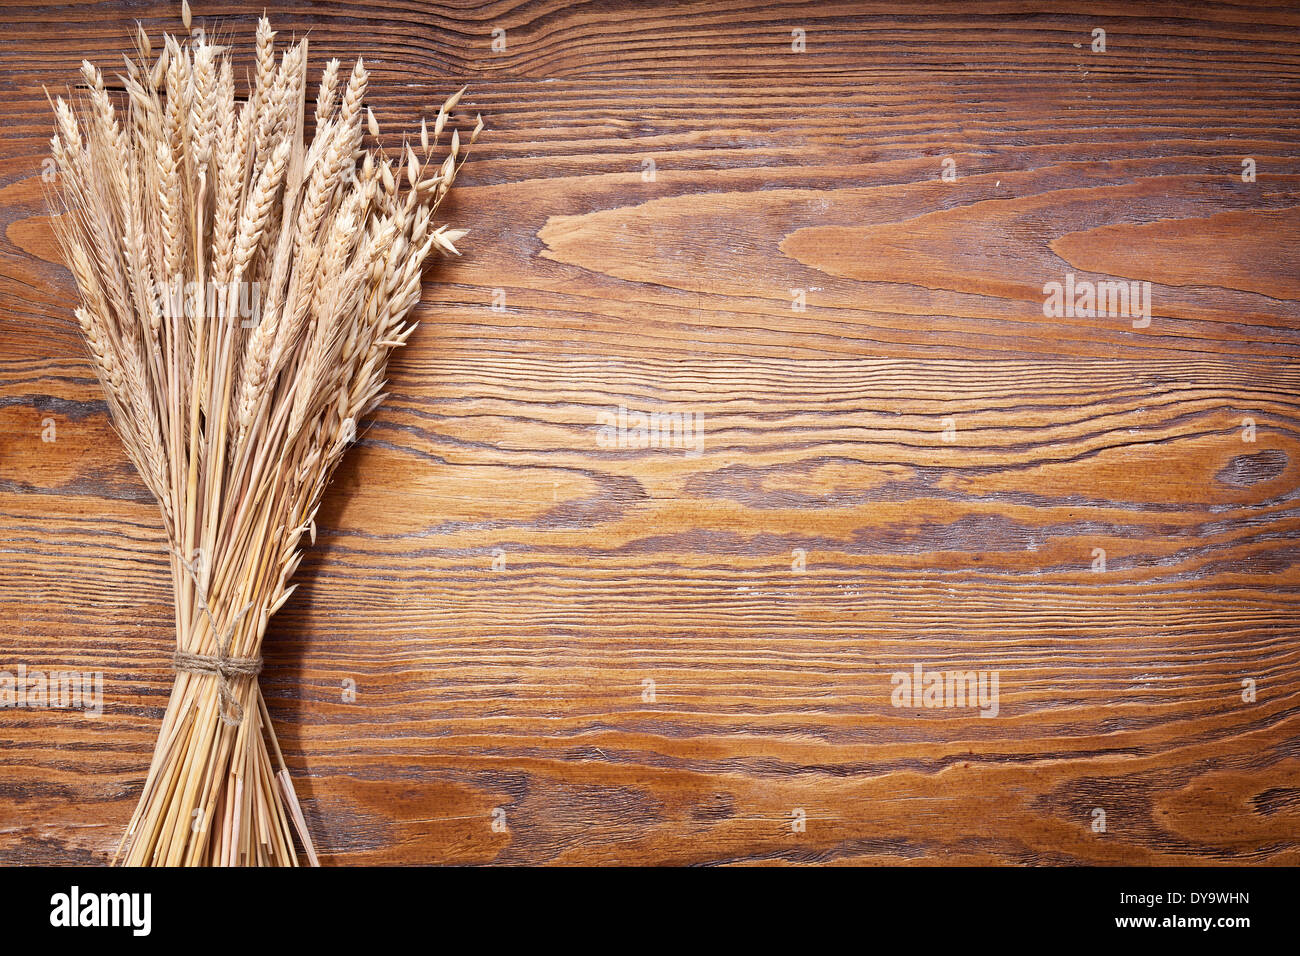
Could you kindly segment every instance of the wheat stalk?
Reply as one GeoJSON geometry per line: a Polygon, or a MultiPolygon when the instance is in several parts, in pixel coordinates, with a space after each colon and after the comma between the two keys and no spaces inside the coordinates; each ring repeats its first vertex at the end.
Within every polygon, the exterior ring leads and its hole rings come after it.
{"type": "MultiPolygon", "coordinates": [[[[452,254],[465,231],[434,224],[434,215],[466,158],[458,129],[443,137],[463,90],[442,104],[433,127],[392,157],[378,144],[379,126],[364,100],[369,75],[359,59],[344,81],[337,59],[326,65],[314,102],[311,141],[305,137],[307,40],[289,45],[277,61],[275,35],[264,17],[259,21],[249,96],[239,101],[228,49],[198,32],[182,41],[167,35],[157,57],[142,27],[120,80],[126,94],[122,115],[97,68],[85,62],[81,95],[53,101],[57,132],[50,143],[59,171],[57,235],[81,296],[75,315],[127,454],[160,504],[176,596],[177,674],[139,803],[115,859],[129,865],[299,865],[296,838],[310,864],[317,859],[256,678],[268,619],[288,600],[306,536],[315,541],[315,517],[330,476],[356,433],[356,423],[381,401],[389,353],[409,339],[424,266],[434,249],[452,254]]],[[[483,129],[479,118],[467,142],[483,129]]]]}

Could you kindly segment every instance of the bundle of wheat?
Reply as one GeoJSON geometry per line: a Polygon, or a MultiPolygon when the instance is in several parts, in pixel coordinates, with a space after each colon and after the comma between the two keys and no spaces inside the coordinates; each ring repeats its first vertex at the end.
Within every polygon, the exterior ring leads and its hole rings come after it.
{"type": "Polygon", "coordinates": [[[452,253],[463,232],[431,221],[465,159],[459,132],[447,128],[462,93],[455,93],[394,159],[379,147],[375,115],[362,105],[368,75],[360,60],[344,80],[337,59],[326,65],[314,105],[314,136],[305,143],[307,41],[290,45],[277,62],[273,32],[264,17],[257,27],[254,74],[247,99],[237,99],[235,73],[225,48],[196,31],[182,42],[168,35],[156,60],[143,28],[121,78],[127,101],[120,116],[98,68],[82,64],[86,89],[76,109],[59,97],[52,148],[59,170],[57,232],[82,300],[75,312],[127,453],[160,506],[170,549],[176,608],[176,678],[141,798],[117,857],[128,865],[298,865],[295,832],[310,863],[317,859],[257,681],[267,620],[284,604],[329,477],[356,433],[356,423],[382,401],[388,355],[412,334],[424,262],[435,249],[452,253]]]}

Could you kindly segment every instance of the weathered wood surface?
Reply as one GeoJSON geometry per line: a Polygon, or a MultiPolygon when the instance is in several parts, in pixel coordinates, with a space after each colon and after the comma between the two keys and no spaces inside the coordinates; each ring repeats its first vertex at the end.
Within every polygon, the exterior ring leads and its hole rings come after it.
{"type": "MultiPolygon", "coordinates": [[[[426,286],[422,328],[395,364],[392,395],[339,474],[297,595],[273,623],[264,685],[324,860],[331,863],[1124,862],[1300,863],[1300,509],[1300,157],[1300,14],[1292,5],[942,4],[908,15],[887,4],[350,4],[268,6],[282,36],[311,30],[313,61],[364,54],[374,73],[371,100],[393,138],[459,82],[489,123],[451,211],[475,233],[426,286]],[[999,672],[999,711],[894,708],[890,675],[916,666],[999,672]],[[1150,281],[1153,319],[1043,317],[1043,285],[1066,276],[1150,281]],[[605,447],[600,416],[617,409],[700,415],[703,449],[605,447]],[[1093,28],[1107,30],[1107,52],[1091,52],[1093,28]]],[[[154,33],[180,27],[171,5],[121,2],[0,7],[0,581],[0,666],[103,671],[105,713],[0,709],[0,862],[103,862],[137,798],[169,684],[170,595],[156,511],[117,444],[69,314],[73,286],[52,245],[39,171],[51,127],[42,87],[66,87],[82,57],[111,65],[138,18],[154,33]]],[[[246,47],[261,3],[195,8],[246,47]]]]}

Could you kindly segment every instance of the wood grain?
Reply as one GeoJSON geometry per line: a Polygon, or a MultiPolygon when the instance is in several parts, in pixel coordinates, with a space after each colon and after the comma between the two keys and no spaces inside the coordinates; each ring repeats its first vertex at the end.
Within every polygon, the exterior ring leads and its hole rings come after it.
{"type": "MultiPolygon", "coordinates": [[[[298,591],[273,624],[263,682],[324,861],[331,863],[1300,863],[1300,506],[1300,149],[1300,14],[1291,4],[935,4],[910,14],[886,4],[737,3],[269,4],[281,36],[310,32],[314,62],[363,54],[375,75],[370,99],[392,142],[457,83],[489,124],[450,213],[474,230],[460,258],[429,275],[418,333],[396,363],[389,400],[338,474],[298,591]],[[1136,329],[1130,317],[1045,318],[1043,285],[1066,277],[1151,282],[1152,324],[1136,329]],[[892,706],[892,674],[923,669],[998,671],[999,713],[892,706]],[[700,447],[617,447],[602,430],[619,412],[699,416],[700,447]],[[1091,52],[1093,28],[1107,30],[1107,53],[1091,52]]],[[[68,86],[83,56],[108,67],[140,19],[152,33],[180,27],[170,4],[107,2],[0,6],[0,440],[0,666],[103,671],[105,713],[0,709],[0,862],[104,862],[137,798],[170,682],[171,600],[156,509],[119,448],[69,314],[74,290],[52,243],[40,172],[51,125],[42,89],[68,86]]],[[[195,9],[246,49],[261,4],[223,3],[195,9]]]]}

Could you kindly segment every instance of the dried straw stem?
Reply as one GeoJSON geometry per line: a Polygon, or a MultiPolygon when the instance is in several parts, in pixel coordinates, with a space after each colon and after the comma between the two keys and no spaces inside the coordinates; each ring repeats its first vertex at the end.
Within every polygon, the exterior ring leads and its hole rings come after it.
{"type": "Polygon", "coordinates": [[[304,533],[314,542],[316,513],[331,474],[356,433],[356,423],[381,401],[389,353],[409,338],[424,265],[435,248],[452,254],[464,231],[433,225],[433,217],[466,158],[458,130],[441,140],[462,93],[452,95],[438,112],[432,138],[422,122],[419,147],[405,143],[393,159],[378,145],[379,127],[364,101],[369,76],[360,60],[343,81],[338,60],[328,64],[314,100],[314,136],[307,142],[307,41],[290,45],[276,61],[275,35],[264,17],[258,25],[252,87],[241,102],[227,48],[199,33],[183,42],[166,36],[156,60],[148,37],[140,29],[135,57],[125,57],[123,116],[95,66],[83,64],[84,93],[53,102],[57,129],[51,147],[60,171],[58,235],[81,296],[76,317],[126,451],[161,508],[176,598],[178,671],[142,795],[117,857],[127,865],[298,865],[296,838],[310,864],[317,859],[255,675],[269,619],[291,596],[304,533]]]}

